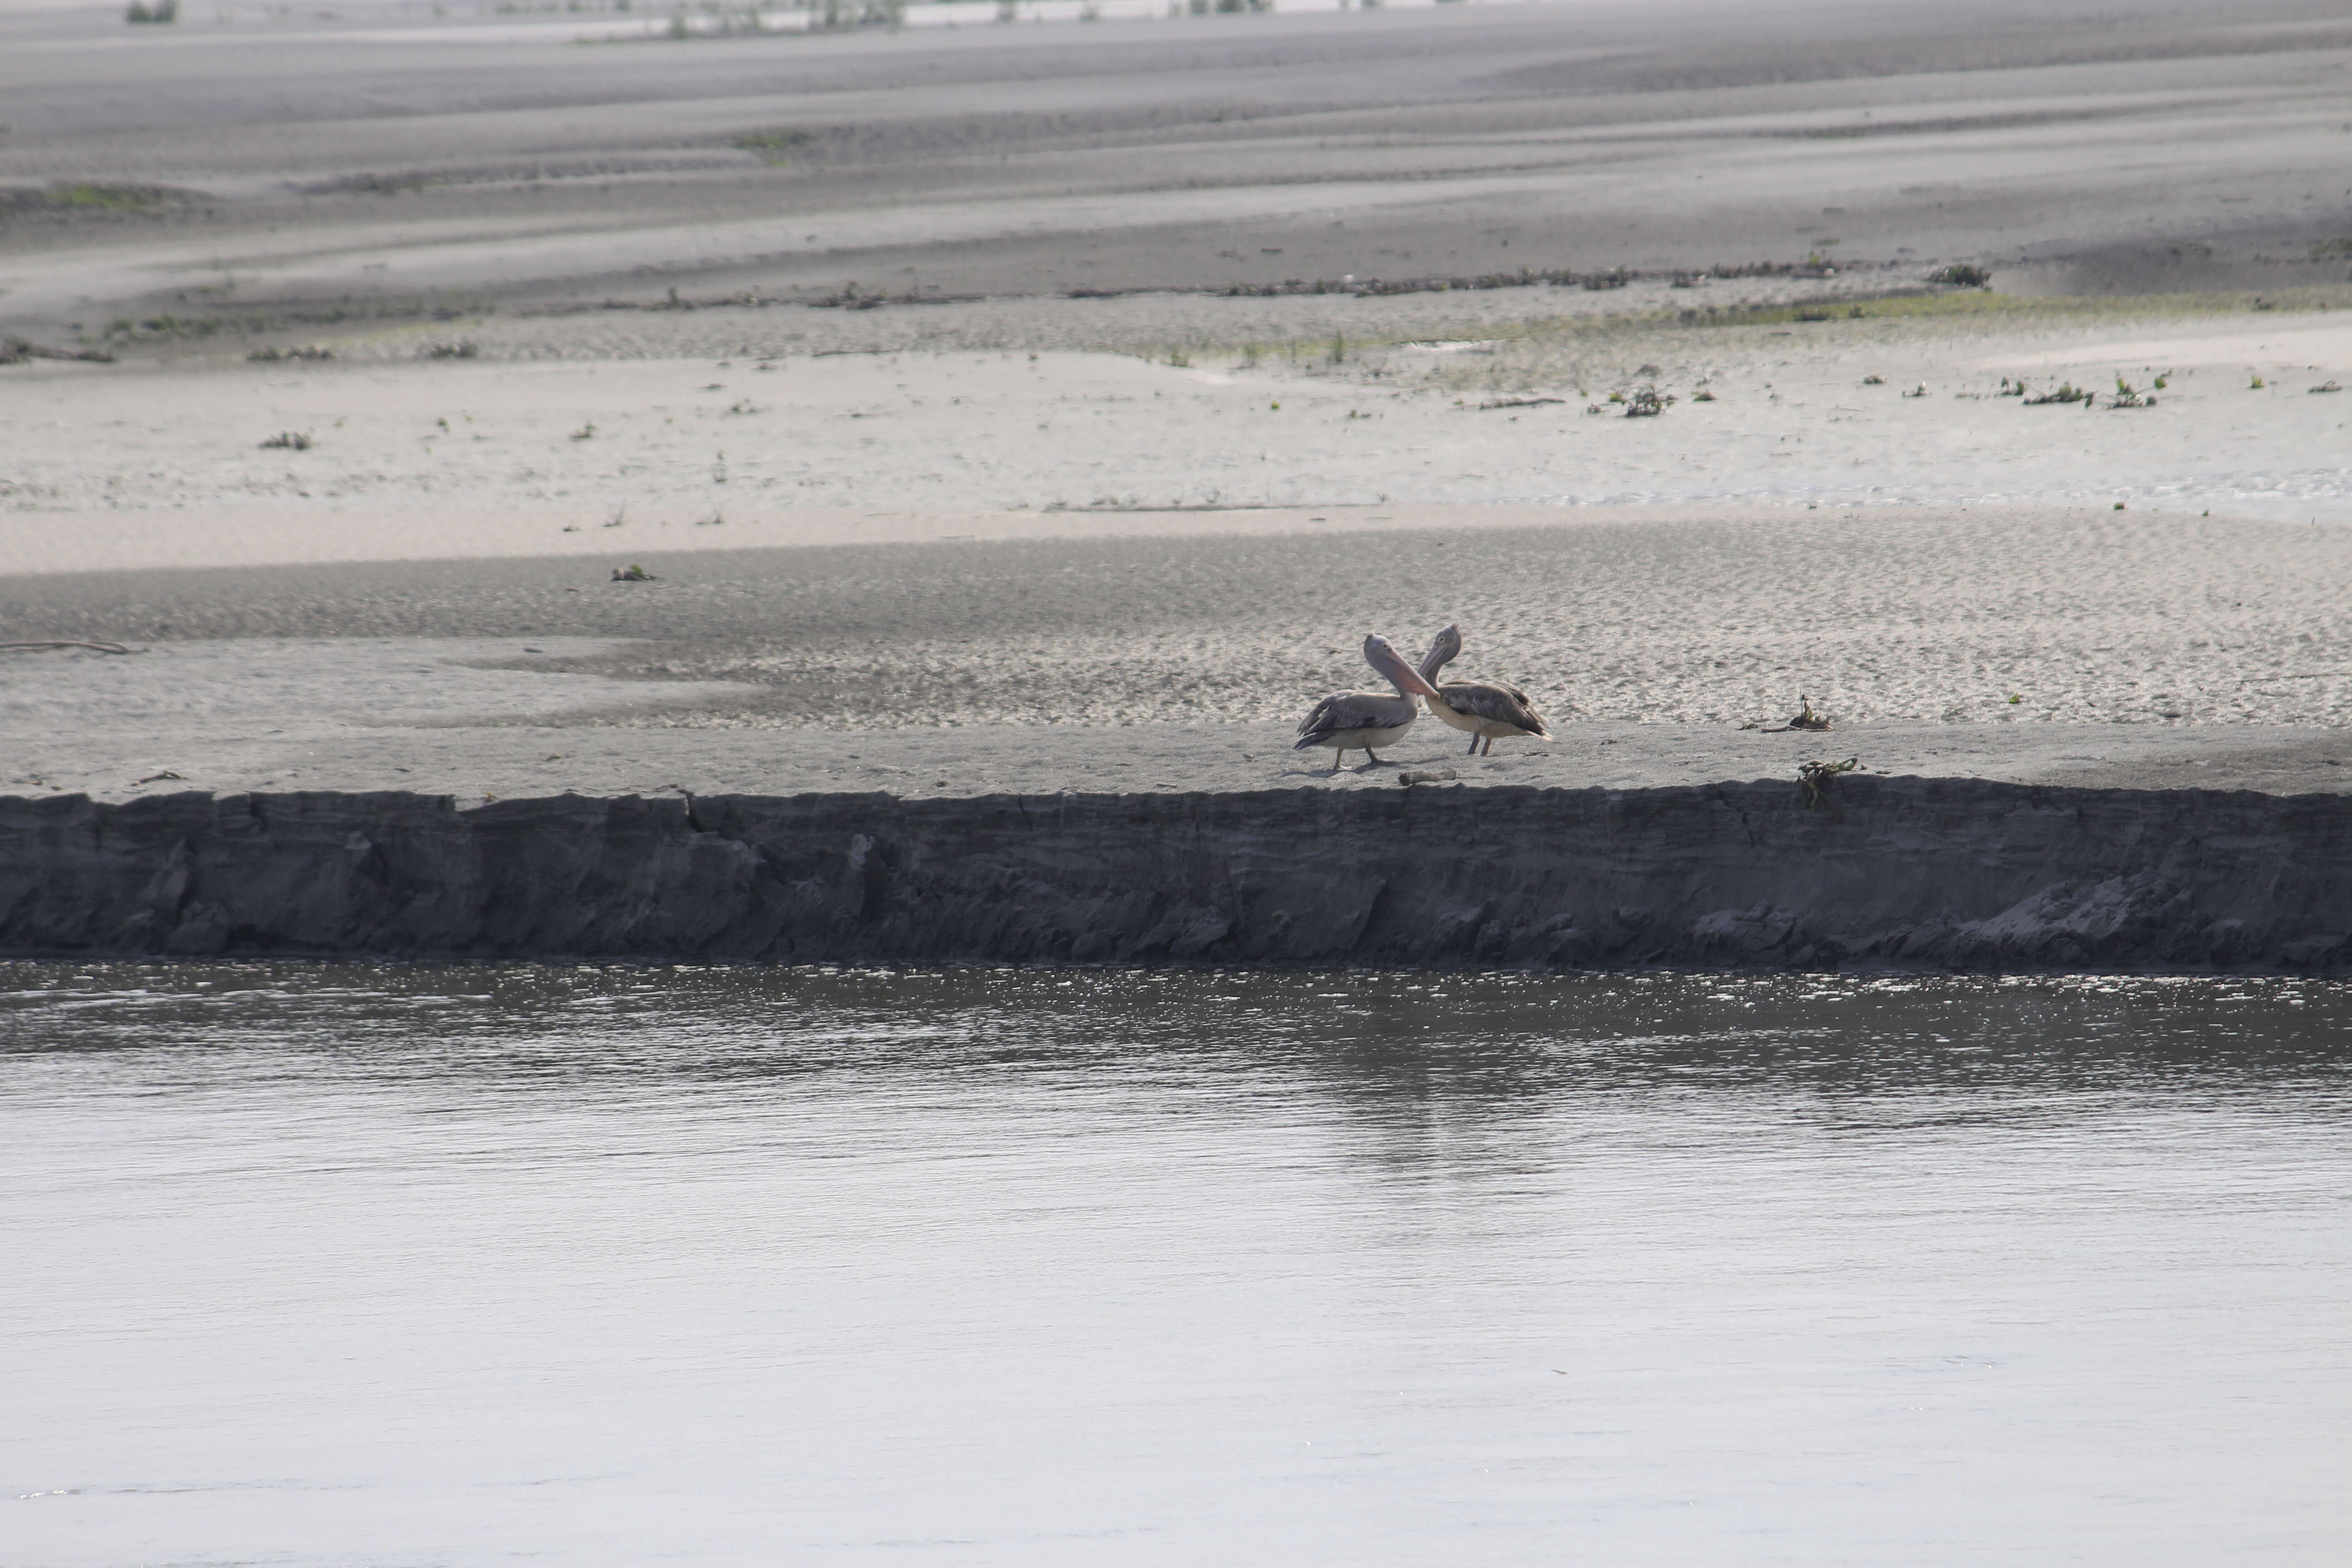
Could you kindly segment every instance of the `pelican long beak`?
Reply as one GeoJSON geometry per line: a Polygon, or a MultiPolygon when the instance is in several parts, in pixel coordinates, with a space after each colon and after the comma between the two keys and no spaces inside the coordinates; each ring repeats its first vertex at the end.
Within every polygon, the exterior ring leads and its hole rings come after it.
{"type": "Polygon", "coordinates": [[[1433,698],[1438,695],[1436,689],[1382,637],[1376,635],[1366,639],[1365,654],[1368,663],[1407,694],[1433,698]]]}

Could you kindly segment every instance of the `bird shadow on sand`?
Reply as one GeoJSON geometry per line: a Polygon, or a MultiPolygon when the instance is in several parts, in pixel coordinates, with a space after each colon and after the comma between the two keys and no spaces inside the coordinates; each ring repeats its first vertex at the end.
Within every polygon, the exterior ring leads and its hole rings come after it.
{"type": "Polygon", "coordinates": [[[1459,754],[1450,750],[1442,755],[1430,754],[1406,758],[1386,756],[1374,763],[1351,764],[1336,774],[1327,766],[1296,764],[1283,769],[1277,777],[1328,780],[1370,775],[1379,778],[1393,778],[1399,769],[1412,769],[1433,764],[1443,764],[1460,760],[1459,754]]]}

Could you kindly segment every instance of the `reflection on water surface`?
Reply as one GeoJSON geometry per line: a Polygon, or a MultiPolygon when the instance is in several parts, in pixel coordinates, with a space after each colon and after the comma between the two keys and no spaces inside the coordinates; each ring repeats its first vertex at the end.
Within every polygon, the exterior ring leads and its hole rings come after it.
{"type": "Polygon", "coordinates": [[[1831,1563],[2342,1561],[2352,1408],[2352,987],[2302,982],[940,972],[52,963],[0,967],[0,1094],[12,1275],[0,1363],[16,1410],[0,1447],[1,1562],[53,1563],[920,1561],[966,1563],[1831,1563]]]}

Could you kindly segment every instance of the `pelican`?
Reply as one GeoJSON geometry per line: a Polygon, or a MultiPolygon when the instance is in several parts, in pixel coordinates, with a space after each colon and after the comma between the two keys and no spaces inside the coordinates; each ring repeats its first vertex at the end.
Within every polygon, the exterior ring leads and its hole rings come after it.
{"type": "Polygon", "coordinates": [[[1338,692],[1320,700],[1300,726],[1295,750],[1324,745],[1336,749],[1331,775],[1336,777],[1347,749],[1364,749],[1370,766],[1381,763],[1373,748],[1397,741],[1413,724],[1419,711],[1414,697],[1438,698],[1437,689],[1413,668],[1383,637],[1370,635],[1362,647],[1366,661],[1395,687],[1395,696],[1366,691],[1338,692]]]}
{"type": "MultiPolygon", "coordinates": [[[[1482,741],[1488,754],[1494,739],[1523,735],[1549,739],[1553,738],[1524,690],[1505,682],[1448,681],[1427,698],[1429,710],[1444,723],[1471,734],[1470,754],[1478,754],[1482,741]]],[[[1457,626],[1449,626],[1436,637],[1418,669],[1424,680],[1433,682],[1439,670],[1460,653],[1461,640],[1457,626]]]]}

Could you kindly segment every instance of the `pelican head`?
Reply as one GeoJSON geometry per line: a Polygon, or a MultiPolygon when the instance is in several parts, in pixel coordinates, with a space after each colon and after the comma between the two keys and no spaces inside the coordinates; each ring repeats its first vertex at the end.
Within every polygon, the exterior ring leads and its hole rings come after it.
{"type": "Polygon", "coordinates": [[[1450,625],[1433,638],[1429,650],[1423,658],[1418,668],[1424,679],[1433,681],[1438,671],[1458,656],[1461,650],[1461,637],[1457,625],[1450,625]]]}
{"type": "Polygon", "coordinates": [[[1362,647],[1368,664],[1394,685],[1400,695],[1432,697],[1439,695],[1434,687],[1417,670],[1381,635],[1369,635],[1362,647]]]}

